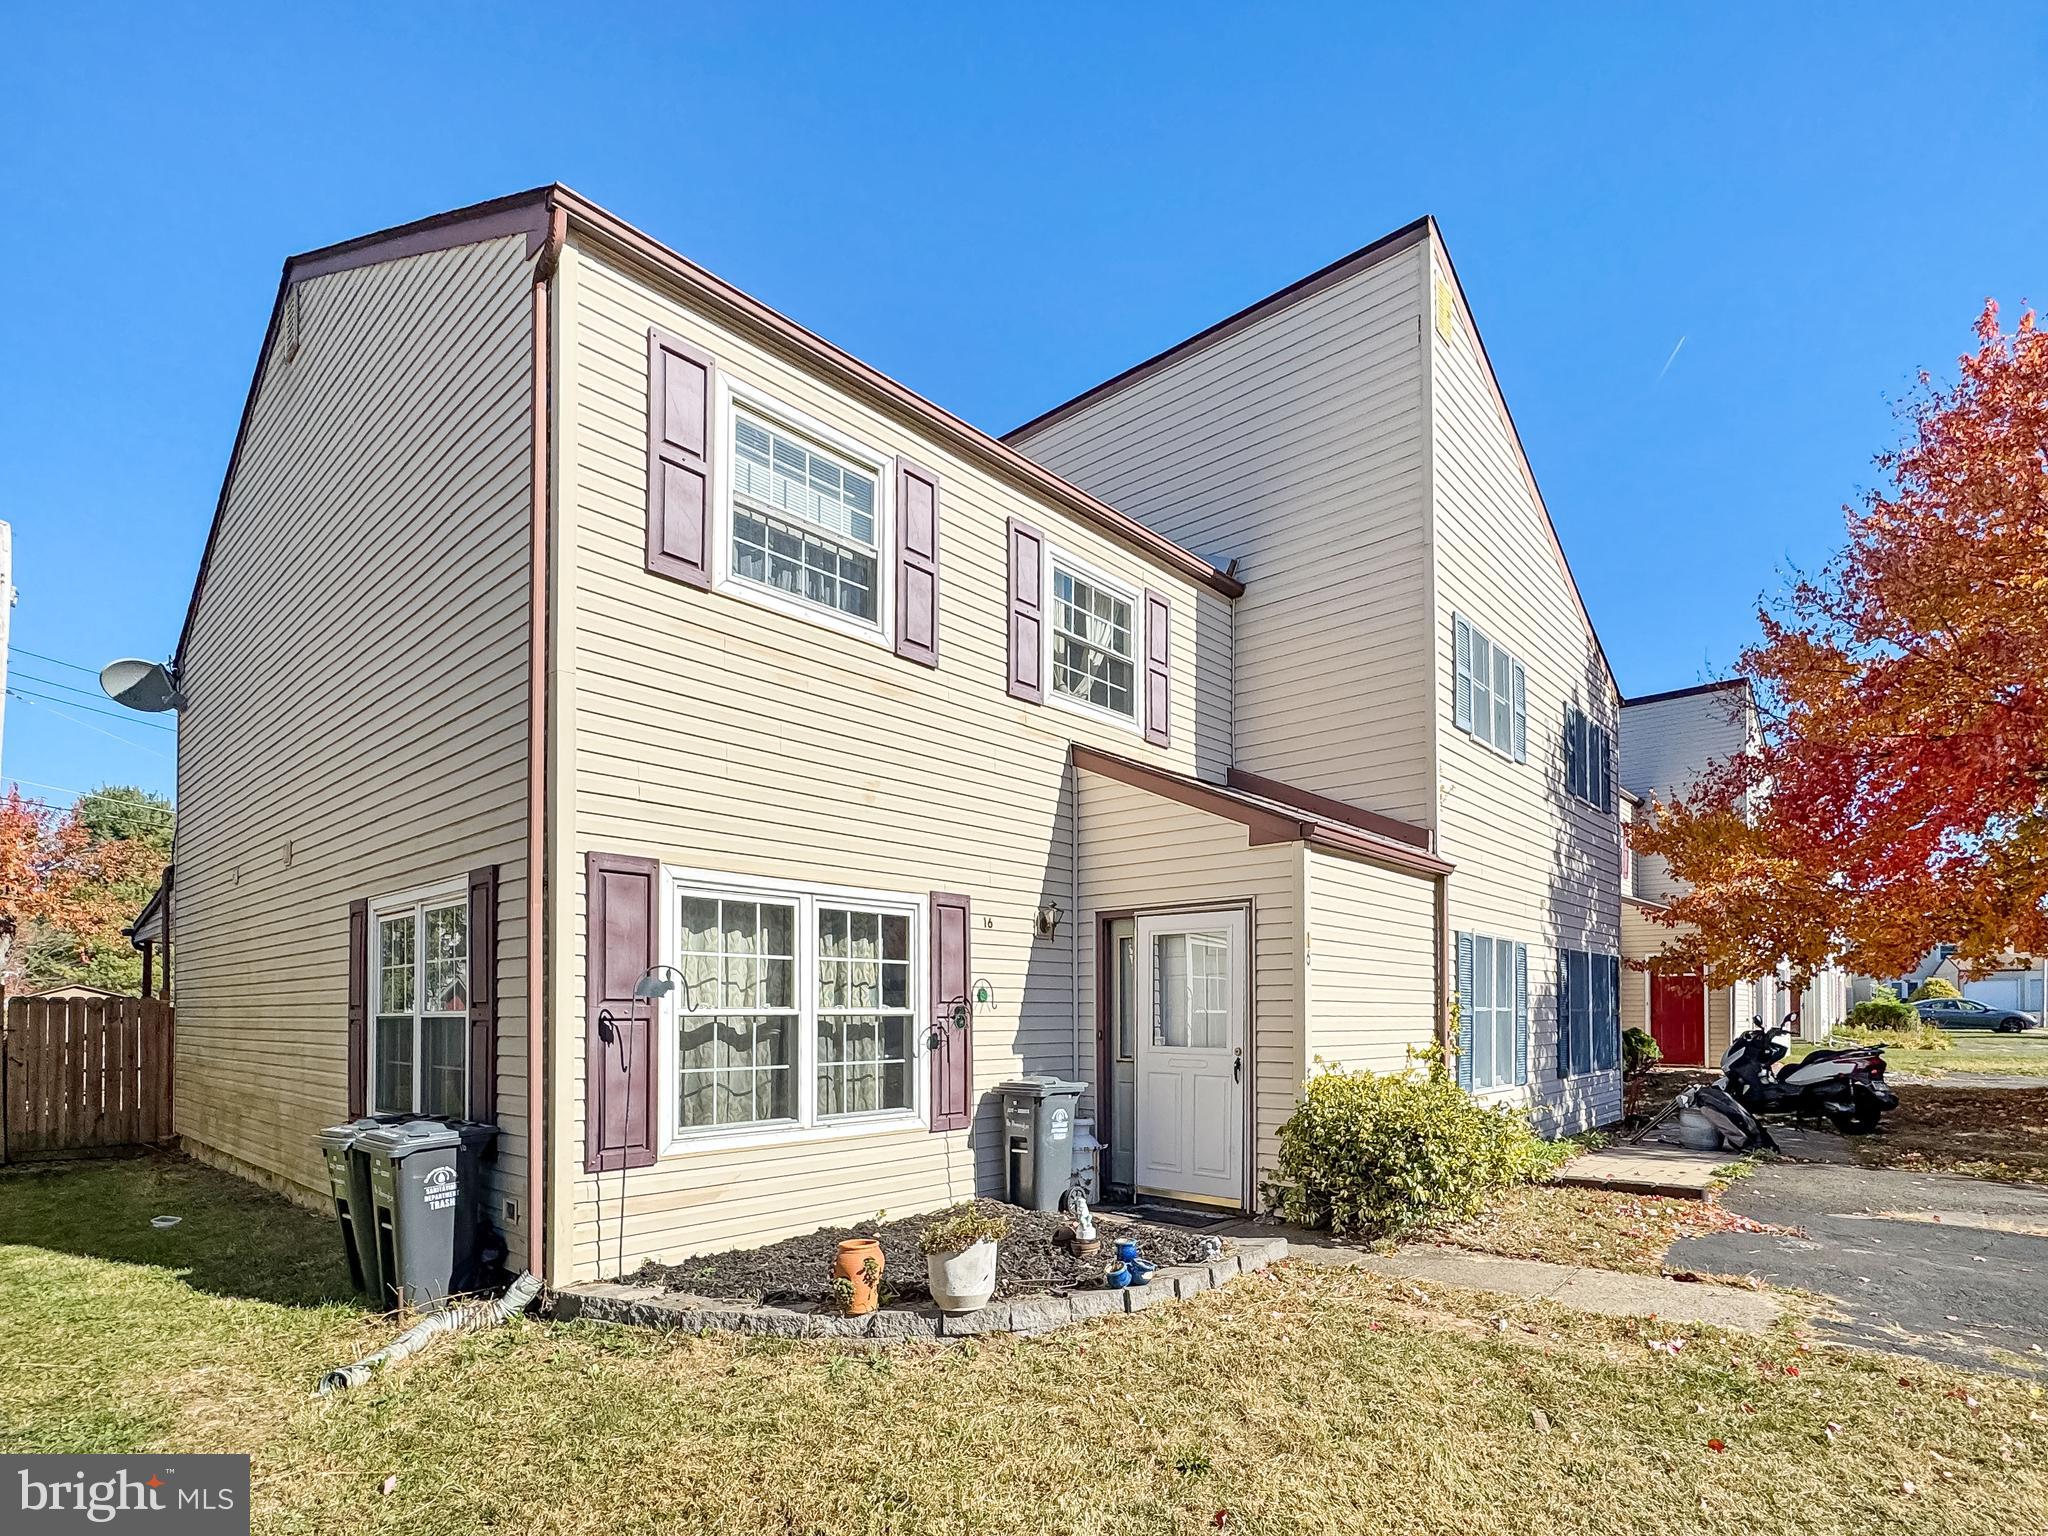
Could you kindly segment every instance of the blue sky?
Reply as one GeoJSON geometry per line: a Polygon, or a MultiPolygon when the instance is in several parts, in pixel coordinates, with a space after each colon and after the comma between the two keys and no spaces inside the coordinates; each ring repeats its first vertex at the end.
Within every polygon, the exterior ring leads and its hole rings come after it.
{"type": "Polygon", "coordinates": [[[1425,211],[1440,219],[1562,537],[1626,693],[1682,686],[1719,672],[1751,634],[1756,596],[1830,552],[1917,366],[1950,367],[1981,301],[2047,297],[2048,12],[2039,6],[817,7],[586,4],[578,7],[35,8],[12,20],[0,72],[0,154],[12,206],[0,252],[0,512],[15,528],[14,686],[66,702],[8,700],[2,770],[50,799],[110,779],[170,790],[172,735],[138,718],[102,718],[86,665],[173,646],[284,255],[558,178],[972,421],[998,432],[1425,211]]]}

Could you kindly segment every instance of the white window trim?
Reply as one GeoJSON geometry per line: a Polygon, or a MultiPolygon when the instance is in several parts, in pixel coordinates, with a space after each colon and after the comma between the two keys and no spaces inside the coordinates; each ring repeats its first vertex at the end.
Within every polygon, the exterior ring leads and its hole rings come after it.
{"type": "MultiPolygon", "coordinates": [[[[419,923],[425,909],[455,905],[463,907],[465,928],[464,1001],[470,1001],[474,959],[471,949],[475,936],[468,932],[468,889],[465,881],[456,879],[375,898],[367,904],[365,972],[365,1114],[423,1114],[420,1103],[421,1018],[420,989],[424,983],[425,967],[416,941],[414,987],[411,1012],[413,1020],[413,1103],[405,1109],[382,1109],[377,1100],[377,1022],[381,1012],[380,922],[407,912],[419,923]]],[[[469,1028],[466,1015],[461,1029],[464,1091],[467,1100],[471,1069],[469,1028]]]]}
{"type": "MultiPolygon", "coordinates": [[[[1455,703],[1457,664],[1454,649],[1452,686],[1454,731],[1511,763],[1521,764],[1525,759],[1516,757],[1513,744],[1514,713],[1511,692],[1509,702],[1510,724],[1510,739],[1505,745],[1479,734],[1476,728],[1477,713],[1476,686],[1472,711],[1472,724],[1460,727],[1455,724],[1455,703]]],[[[1482,627],[1465,612],[1454,613],[1454,624],[1461,619],[1472,638],[1485,640],[1490,651],[1506,655],[1511,663],[1510,686],[1512,690],[1513,668],[1520,668],[1525,678],[1525,694],[1528,665],[1519,653],[1495,641],[1491,633],[1482,627]]],[[[1494,695],[1490,665],[1487,686],[1490,700],[1494,695]]],[[[1525,696],[1524,731],[1528,730],[1525,696]]],[[[1476,669],[1471,675],[1476,685],[1477,677],[1476,669]]]]}
{"type": "Polygon", "coordinates": [[[855,439],[722,370],[716,370],[714,417],[714,457],[717,467],[712,526],[707,532],[712,544],[712,582],[713,590],[894,651],[895,554],[894,459],[889,455],[855,439]],[[736,416],[741,409],[813,442],[876,477],[876,622],[871,624],[735,574],[732,568],[734,509],[732,460],[736,416]]]}
{"type": "MultiPolygon", "coordinates": [[[[1525,1076],[1519,1079],[1510,1078],[1482,1085],[1476,1081],[1476,1067],[1470,1093],[1476,1098],[1509,1094],[1527,1094],[1533,1087],[1537,1074],[1532,1060],[1524,1064],[1525,1076]]],[[[1475,946],[1482,939],[1495,946],[1507,946],[1511,951],[1526,948],[1526,941],[1477,930],[1465,930],[1475,946]]],[[[1512,994],[1507,1003],[1509,1053],[1513,1055],[1515,1035],[1515,1016],[1518,1000],[1512,994]]],[[[1502,1005],[1497,1001],[1489,1005],[1489,1012],[1499,1012],[1502,1005]]],[[[1533,1048],[1533,999],[1531,999],[1532,1016],[1530,1020],[1533,1048]]],[[[1476,980],[1478,968],[1475,952],[1473,971],[1476,980]]],[[[1477,1022],[1475,1018],[1474,1027],[1476,1037],[1477,1022]]],[[[1499,980],[1496,972],[1493,980],[1499,980]]]]}
{"type": "Polygon", "coordinates": [[[1142,716],[1146,685],[1146,614],[1142,591],[1061,547],[1047,542],[1043,561],[1040,611],[1043,616],[1040,660],[1044,699],[1050,704],[1143,737],[1142,716]],[[1060,568],[1130,603],[1132,616],[1132,713],[1127,716],[1060,692],[1055,685],[1053,665],[1056,637],[1055,570],[1060,568]]]}
{"type": "Polygon", "coordinates": [[[683,1002],[679,989],[660,1001],[655,1050],[664,1157],[721,1149],[827,1141],[928,1130],[929,1062],[927,1005],[929,954],[928,898],[921,895],[773,878],[759,878],[664,865],[659,929],[660,961],[667,966],[679,963],[678,907],[684,893],[796,904],[797,1118],[794,1122],[686,1129],[679,1124],[675,1034],[683,1002]],[[911,1108],[826,1118],[816,1114],[816,908],[841,904],[902,914],[910,917],[911,1108]]]}

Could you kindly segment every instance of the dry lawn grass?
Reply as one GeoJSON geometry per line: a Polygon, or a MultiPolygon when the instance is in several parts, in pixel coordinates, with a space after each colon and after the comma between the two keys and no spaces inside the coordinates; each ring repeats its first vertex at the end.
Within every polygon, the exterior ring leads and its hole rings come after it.
{"type": "Polygon", "coordinates": [[[1293,1265],[1202,1298],[1044,1339],[866,1349],[527,1323],[445,1345],[357,1393],[314,1400],[315,1372],[391,1331],[336,1303],[324,1226],[189,1164],[126,1164],[0,1184],[0,1439],[20,1450],[163,1448],[254,1452],[257,1529],[279,1533],[1018,1532],[1203,1532],[1317,1532],[1816,1532],[1904,1528],[1958,1533],[2039,1528],[2048,1521],[2048,1404],[2020,1381],[1990,1380],[1805,1345],[1789,1327],[1764,1341],[1696,1332],[1668,1353],[1672,1331],[1293,1265]],[[146,1216],[163,1207],[186,1216],[184,1247],[152,1251],[146,1216]],[[243,1272],[269,1267],[275,1280],[238,1286],[206,1252],[226,1240],[243,1272]]]}
{"type": "Polygon", "coordinates": [[[1497,1194],[1481,1216],[1432,1234],[1438,1240],[1481,1252],[1651,1275],[1668,1273],[1663,1257],[1676,1240],[1730,1230],[1759,1231],[1771,1229],[1710,1202],[1559,1185],[1538,1184],[1512,1188],[1497,1194]]]}

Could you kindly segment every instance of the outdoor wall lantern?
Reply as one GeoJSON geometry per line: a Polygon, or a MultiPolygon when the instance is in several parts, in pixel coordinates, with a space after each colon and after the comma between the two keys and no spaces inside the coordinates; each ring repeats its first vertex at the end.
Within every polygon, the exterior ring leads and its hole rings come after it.
{"type": "Polygon", "coordinates": [[[1035,932],[1040,937],[1049,939],[1056,937],[1058,927],[1065,914],[1057,904],[1049,902],[1043,905],[1037,910],[1035,922],[1035,932]]]}

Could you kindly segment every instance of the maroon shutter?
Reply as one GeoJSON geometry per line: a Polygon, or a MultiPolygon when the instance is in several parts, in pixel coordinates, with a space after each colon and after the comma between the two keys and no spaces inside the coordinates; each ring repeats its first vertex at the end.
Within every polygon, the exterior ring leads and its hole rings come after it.
{"type": "Polygon", "coordinates": [[[1043,703],[1043,536],[1038,530],[1013,519],[1008,524],[1009,559],[1009,587],[1008,694],[1035,703],[1043,703]]]}
{"type": "Polygon", "coordinates": [[[649,480],[646,564],[648,571],[703,588],[711,584],[708,537],[711,469],[711,414],[713,361],[710,355],[672,335],[653,329],[649,334],[648,423],[649,480]]]}
{"type": "Polygon", "coordinates": [[[587,1017],[586,1022],[586,1172],[648,1166],[654,1162],[657,1128],[654,1018],[659,1000],[634,997],[635,988],[655,959],[658,864],[650,859],[590,852],[587,857],[586,916],[587,1017]]]}
{"type": "Polygon", "coordinates": [[[1144,594],[1145,637],[1144,737],[1150,743],[1161,746],[1170,745],[1170,648],[1171,604],[1163,594],[1147,589],[1144,594]]]}
{"type": "Polygon", "coordinates": [[[897,527],[896,542],[896,654],[926,666],[938,665],[938,588],[939,480],[935,473],[905,458],[896,462],[897,527]]]}
{"type": "Polygon", "coordinates": [[[367,1113],[367,1082],[369,1049],[368,1022],[368,906],[367,900],[356,900],[349,905],[347,929],[348,956],[346,1005],[347,1067],[347,1115],[353,1119],[367,1113]]]}
{"type": "Polygon", "coordinates": [[[930,896],[932,1028],[930,1058],[930,1125],[933,1132],[964,1129],[972,1120],[971,1056],[972,1050],[971,946],[970,941],[971,905],[966,895],[935,892],[930,896]]]}
{"type": "Polygon", "coordinates": [[[468,885],[468,950],[469,957],[468,1026],[468,1119],[482,1123],[496,1122],[497,969],[497,866],[493,865],[471,872],[468,885]]]}

